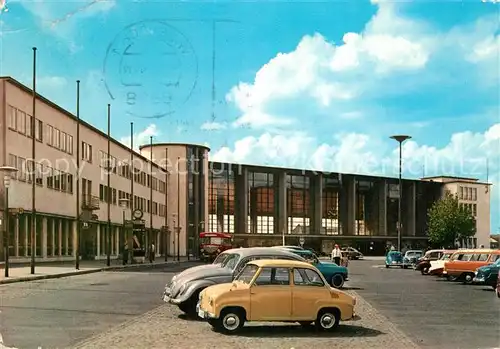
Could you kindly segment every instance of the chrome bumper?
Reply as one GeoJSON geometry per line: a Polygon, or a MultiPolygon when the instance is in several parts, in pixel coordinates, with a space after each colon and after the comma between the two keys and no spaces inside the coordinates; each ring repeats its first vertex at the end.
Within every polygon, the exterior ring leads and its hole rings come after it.
{"type": "Polygon", "coordinates": [[[203,319],[216,319],[217,317],[213,314],[205,311],[200,308],[200,302],[198,302],[196,307],[196,311],[199,317],[203,319]]]}

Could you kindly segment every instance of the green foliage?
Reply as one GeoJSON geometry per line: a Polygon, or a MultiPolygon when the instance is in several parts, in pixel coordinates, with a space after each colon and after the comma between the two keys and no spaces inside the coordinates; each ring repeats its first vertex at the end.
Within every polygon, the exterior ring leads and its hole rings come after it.
{"type": "Polygon", "coordinates": [[[428,225],[428,234],[430,243],[436,247],[454,247],[456,240],[474,236],[476,232],[476,225],[475,220],[471,212],[464,206],[459,206],[459,201],[457,196],[447,192],[443,198],[433,204],[428,213],[429,224],[428,225]]]}

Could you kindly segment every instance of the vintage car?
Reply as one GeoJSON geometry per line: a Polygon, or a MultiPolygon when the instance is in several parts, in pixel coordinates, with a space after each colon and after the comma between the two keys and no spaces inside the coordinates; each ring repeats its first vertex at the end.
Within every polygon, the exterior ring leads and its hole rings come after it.
{"type": "Polygon", "coordinates": [[[500,298],[500,271],[498,275],[497,282],[496,289],[495,289],[497,297],[500,298]]]}
{"type": "Polygon", "coordinates": [[[446,261],[448,261],[451,257],[456,251],[457,250],[444,250],[443,254],[441,256],[438,260],[430,262],[429,275],[437,276],[441,277],[444,269],[444,265],[446,261]]]}
{"type": "Polygon", "coordinates": [[[385,261],[385,267],[387,268],[396,266],[402,268],[403,268],[403,256],[401,252],[397,251],[389,251],[386,256],[385,261]]]}
{"type": "Polygon", "coordinates": [[[343,247],[341,251],[346,252],[348,259],[352,260],[356,260],[363,259],[364,257],[364,256],[361,252],[356,249],[352,247],[343,247]]]}
{"type": "Polygon", "coordinates": [[[319,330],[333,330],[338,326],[340,321],[345,321],[358,319],[355,313],[356,298],[341,291],[330,287],[319,271],[313,266],[305,261],[275,260],[261,260],[249,262],[233,282],[209,287],[202,292],[197,306],[198,316],[207,320],[214,330],[230,334],[234,333],[243,327],[245,322],[261,321],[284,322],[297,322],[304,326],[309,326],[313,321],[319,330]]]}
{"type": "Polygon", "coordinates": [[[341,288],[348,279],[348,270],[346,266],[340,266],[334,263],[335,262],[321,260],[313,253],[309,250],[297,250],[285,248],[290,250],[290,251],[299,255],[304,258],[318,269],[329,283],[333,287],[337,288],[341,288]]]}
{"type": "Polygon", "coordinates": [[[444,252],[444,250],[442,249],[434,249],[432,250],[428,250],[423,257],[420,258],[415,266],[415,270],[420,271],[422,275],[426,275],[429,274],[429,270],[431,267],[431,263],[432,261],[436,261],[440,259],[444,252]]]}
{"type": "Polygon", "coordinates": [[[500,268],[500,257],[493,263],[479,268],[475,271],[475,276],[472,283],[485,285],[490,286],[494,289],[498,288],[497,287],[497,281],[500,268]]]}
{"type": "Polygon", "coordinates": [[[469,284],[472,283],[475,276],[475,272],[478,268],[494,262],[500,257],[500,249],[461,249],[456,251],[445,264],[443,271],[443,275],[445,275],[449,281],[462,281],[469,284]]]}
{"type": "Polygon", "coordinates": [[[413,267],[413,266],[417,264],[417,262],[423,254],[423,250],[410,250],[406,251],[403,257],[403,268],[413,267]]]}
{"type": "Polygon", "coordinates": [[[260,259],[283,259],[305,261],[302,257],[287,250],[267,247],[257,247],[253,248],[239,248],[227,250],[218,256],[224,262],[200,266],[188,269],[173,277],[170,283],[166,284],[163,294],[163,300],[168,303],[173,304],[178,306],[180,310],[190,315],[194,315],[196,311],[196,305],[200,292],[205,288],[209,286],[224,283],[231,282],[236,275],[240,272],[249,261],[260,259]]]}

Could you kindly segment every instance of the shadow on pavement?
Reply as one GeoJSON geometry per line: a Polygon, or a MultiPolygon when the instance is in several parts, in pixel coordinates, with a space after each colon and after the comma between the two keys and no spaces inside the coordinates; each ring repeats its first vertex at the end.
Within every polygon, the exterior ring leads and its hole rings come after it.
{"type": "Polygon", "coordinates": [[[197,316],[193,315],[192,316],[184,313],[180,314],[179,313],[178,318],[181,320],[195,322],[204,322],[205,320],[197,316]]]}
{"type": "Polygon", "coordinates": [[[240,336],[251,337],[328,337],[373,337],[385,334],[382,332],[374,329],[353,325],[340,325],[335,331],[329,332],[316,331],[312,325],[310,328],[304,328],[298,325],[272,326],[267,326],[263,325],[261,326],[246,326],[241,329],[240,336]]]}

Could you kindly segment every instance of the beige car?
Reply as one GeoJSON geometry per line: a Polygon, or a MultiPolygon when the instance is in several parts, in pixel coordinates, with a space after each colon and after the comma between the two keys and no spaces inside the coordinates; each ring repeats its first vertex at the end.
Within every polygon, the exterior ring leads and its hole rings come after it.
{"type": "Polygon", "coordinates": [[[237,332],[248,321],[297,322],[304,326],[309,326],[313,321],[318,329],[325,330],[332,330],[336,328],[341,320],[345,321],[358,319],[355,313],[356,298],[351,296],[344,292],[330,287],[328,283],[317,269],[309,263],[298,261],[276,260],[258,260],[249,262],[232,283],[222,284],[211,286],[202,291],[197,307],[199,317],[206,319],[213,326],[216,331],[231,333],[237,332]]]}

